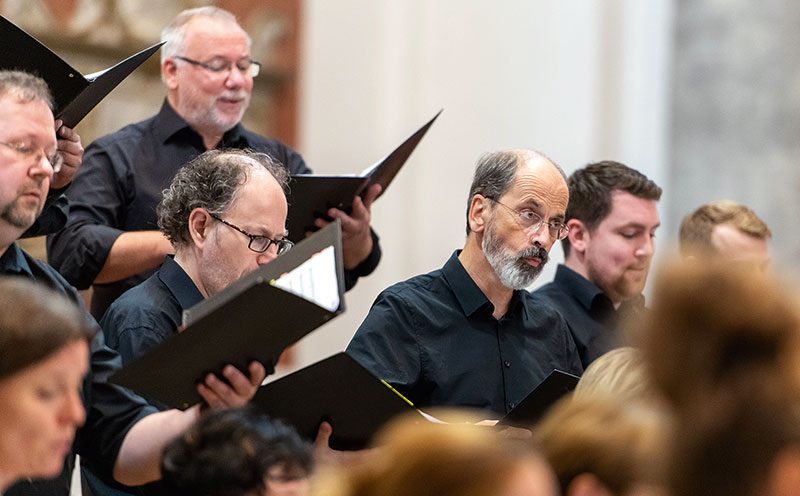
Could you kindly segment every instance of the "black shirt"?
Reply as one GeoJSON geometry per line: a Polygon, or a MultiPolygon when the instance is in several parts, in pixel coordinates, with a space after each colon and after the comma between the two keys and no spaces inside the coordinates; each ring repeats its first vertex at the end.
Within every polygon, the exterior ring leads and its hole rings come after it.
{"type": "MultiPolygon", "coordinates": [[[[142,418],[156,411],[137,396],[126,390],[108,383],[107,379],[120,365],[119,356],[105,345],[102,332],[98,332],[90,346],[90,367],[83,384],[82,397],[86,413],[86,423],[78,429],[72,451],[66,460],[64,472],[56,479],[49,481],[21,482],[8,490],[5,495],[68,495],[75,452],[80,454],[82,462],[98,473],[110,478],[122,442],[129,429],[142,418]]],[[[30,278],[63,294],[79,305],[83,304],[76,292],[55,270],[30,256],[13,243],[0,257],[0,274],[30,278]]],[[[96,327],[96,323],[87,313],[86,318],[96,327]]]]}
{"type": "Polygon", "coordinates": [[[492,316],[494,307],[467,273],[459,260],[457,250],[442,268],[391,286],[380,294],[347,348],[347,352],[379,378],[387,381],[418,406],[463,406],[484,409],[501,415],[508,412],[554,369],[580,374],[582,370],[574,344],[562,317],[539,297],[525,291],[515,291],[507,313],[498,320],[492,316]]]}
{"type": "Polygon", "coordinates": [[[554,281],[536,290],[534,294],[543,297],[565,318],[578,350],[584,368],[601,355],[620,345],[621,341],[618,328],[622,316],[634,317],[642,312],[644,307],[644,297],[640,295],[621,305],[619,310],[615,310],[612,300],[598,287],[576,272],[562,264],[558,266],[554,281]]]}
{"type": "MultiPolygon", "coordinates": [[[[165,101],[157,115],[144,121],[129,125],[116,132],[98,139],[86,148],[82,165],[67,192],[71,204],[66,227],[56,234],[48,236],[48,262],[79,290],[88,288],[101,270],[117,237],[125,231],[158,230],[156,208],[162,197],[162,193],[181,166],[206,150],[202,138],[165,101]]],[[[266,153],[284,165],[291,174],[311,173],[302,157],[289,147],[273,139],[265,138],[247,130],[239,123],[223,135],[219,148],[247,148],[266,153]]],[[[121,281],[94,286],[92,314],[99,319],[107,307],[126,290],[143,281],[155,271],[149,270],[121,281]]],[[[373,252],[360,266],[345,273],[347,288],[352,287],[358,277],[372,273],[380,258],[380,248],[373,232],[373,252]]]]}

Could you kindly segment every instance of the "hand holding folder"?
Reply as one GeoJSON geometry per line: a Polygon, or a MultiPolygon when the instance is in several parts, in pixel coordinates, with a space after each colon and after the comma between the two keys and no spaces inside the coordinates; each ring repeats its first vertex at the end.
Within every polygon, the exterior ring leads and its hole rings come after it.
{"type": "Polygon", "coordinates": [[[66,127],[73,128],[105,97],[132,72],[160,48],[163,43],[158,43],[131,56],[106,70],[84,76],[44,45],[4,17],[0,16],[0,40],[4,46],[0,53],[0,70],[20,70],[37,75],[47,82],[54,99],[54,114],[56,119],[61,119],[66,127]]]}
{"type": "Polygon", "coordinates": [[[268,368],[286,347],[344,311],[340,226],[337,221],[295,246],[292,250],[245,276],[222,291],[184,313],[185,330],[140,356],[110,378],[111,382],[131,389],[145,397],[156,400],[171,407],[186,408],[201,400],[195,386],[210,372],[222,377],[220,372],[228,363],[245,372],[251,361],[259,361],[268,368]]]}
{"type": "Polygon", "coordinates": [[[359,176],[348,175],[338,176],[303,174],[291,176],[290,192],[287,198],[289,209],[287,224],[289,238],[294,242],[298,242],[304,238],[306,232],[316,230],[314,223],[316,218],[330,219],[327,214],[328,209],[335,208],[350,213],[355,196],[364,196],[370,186],[378,183],[381,187],[380,195],[385,192],[389,185],[442,111],[440,110],[437,114],[385,157],[363,171],[359,176]]]}

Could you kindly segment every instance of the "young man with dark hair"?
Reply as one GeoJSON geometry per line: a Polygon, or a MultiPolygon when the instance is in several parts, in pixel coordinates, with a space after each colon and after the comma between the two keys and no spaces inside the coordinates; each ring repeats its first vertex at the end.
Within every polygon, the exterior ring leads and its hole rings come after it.
{"type": "Polygon", "coordinates": [[[660,224],[656,203],[661,197],[661,188],[641,173],[618,162],[602,161],[575,171],[568,179],[570,200],[566,213],[566,223],[569,228],[568,237],[563,240],[565,263],[558,267],[554,280],[533,293],[547,298],[566,319],[585,368],[596,358],[616,346],[620,340],[616,329],[621,318],[634,316],[645,306],[642,294],[655,248],[654,239],[655,233],[660,224]]]}

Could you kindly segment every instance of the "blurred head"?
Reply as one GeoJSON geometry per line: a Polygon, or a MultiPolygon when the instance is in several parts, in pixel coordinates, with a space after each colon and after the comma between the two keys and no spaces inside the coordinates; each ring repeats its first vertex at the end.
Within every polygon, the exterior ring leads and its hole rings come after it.
{"type": "Polygon", "coordinates": [[[76,428],[82,424],[85,418],[81,397],[82,381],[88,367],[88,342],[93,336],[94,330],[88,324],[86,315],[73,303],[60,294],[25,279],[14,277],[1,277],[0,282],[0,482],[0,488],[22,477],[52,478],[59,474],[63,467],[65,457],[70,451],[76,428]]]}
{"type": "Polygon", "coordinates": [[[239,122],[249,103],[253,82],[251,71],[250,39],[246,32],[241,28],[232,14],[216,7],[203,7],[184,11],[162,32],[162,41],[167,41],[162,48],[161,72],[167,88],[169,103],[186,122],[201,134],[221,135],[239,122]]]}
{"type": "Polygon", "coordinates": [[[543,154],[529,150],[511,150],[484,155],[478,162],[470,192],[467,214],[467,235],[476,237],[489,263],[503,285],[513,289],[524,289],[534,281],[547,261],[549,252],[555,241],[559,238],[569,197],[563,171],[543,154]]]}
{"type": "Polygon", "coordinates": [[[661,197],[661,188],[642,174],[618,162],[605,161],[591,164],[574,172],[568,179],[570,200],[566,218],[570,232],[563,244],[567,266],[571,267],[597,286],[616,304],[640,294],[644,288],[655,248],[654,241],[655,232],[660,224],[656,203],[661,197]]]}
{"type": "Polygon", "coordinates": [[[282,423],[246,408],[210,412],[165,448],[162,456],[161,467],[164,482],[171,490],[170,494],[178,496],[300,496],[308,494],[308,479],[311,469],[311,447],[293,430],[282,423]]]}
{"type": "Polygon", "coordinates": [[[719,257],[753,266],[760,269],[765,269],[769,259],[767,243],[771,233],[765,222],[758,217],[751,209],[729,200],[721,200],[703,205],[683,219],[679,232],[680,252],[682,256],[699,258],[712,257],[719,257]]]}
{"type": "Polygon", "coordinates": [[[635,401],[621,401],[614,396],[597,393],[590,396],[566,398],[557,403],[534,429],[534,438],[538,441],[556,473],[564,496],[614,496],[655,495],[664,494],[660,470],[663,463],[667,430],[666,418],[658,411],[635,401]]]}
{"type": "Polygon", "coordinates": [[[176,259],[206,297],[216,294],[243,275],[276,258],[284,244],[287,205],[284,191],[288,183],[288,172],[266,154],[240,150],[214,150],[203,153],[181,168],[163,194],[162,200],[157,208],[159,228],[176,248],[176,259]]]}
{"type": "Polygon", "coordinates": [[[471,496],[552,496],[557,494],[556,483],[551,470],[542,457],[529,442],[502,437],[494,429],[466,424],[436,424],[420,420],[404,416],[390,423],[375,439],[373,452],[356,463],[320,479],[314,484],[320,490],[314,494],[329,496],[471,496]]]}
{"type": "Polygon", "coordinates": [[[727,263],[707,261],[703,264],[676,264],[663,271],[655,286],[653,311],[642,324],[640,334],[647,363],[655,385],[662,391],[676,415],[677,423],[670,472],[671,491],[675,496],[692,495],[753,496],[759,494],[779,494],[765,491],[785,473],[787,460],[790,473],[800,473],[800,457],[796,457],[800,443],[800,319],[793,294],[760,271],[741,271],[727,263]]]}
{"type": "Polygon", "coordinates": [[[640,350],[632,347],[622,347],[610,351],[599,357],[589,365],[582,375],[573,393],[573,398],[580,398],[601,395],[608,397],[613,397],[621,401],[650,401],[655,399],[656,394],[646,369],[643,356],[640,350]]]}
{"type": "Polygon", "coordinates": [[[52,109],[52,99],[46,83],[40,78],[18,71],[0,71],[0,118],[4,124],[0,133],[0,248],[4,248],[31,226],[42,210],[54,171],[50,159],[56,154],[56,139],[52,109]]]}

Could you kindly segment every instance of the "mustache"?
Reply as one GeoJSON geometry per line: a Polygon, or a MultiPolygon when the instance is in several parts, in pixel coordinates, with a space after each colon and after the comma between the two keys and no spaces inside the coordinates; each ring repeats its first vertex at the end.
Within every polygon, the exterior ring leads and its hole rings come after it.
{"type": "Polygon", "coordinates": [[[538,258],[542,261],[541,265],[543,265],[548,261],[549,257],[549,253],[544,248],[537,246],[534,246],[521,250],[516,257],[518,261],[523,258],[538,258]]]}

